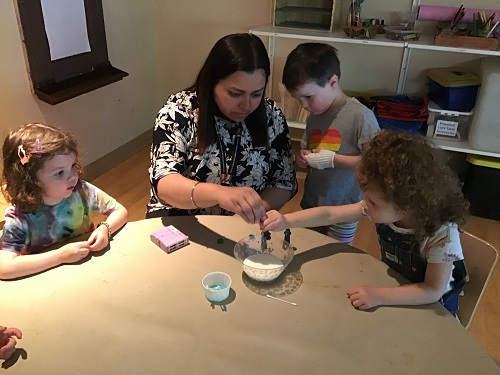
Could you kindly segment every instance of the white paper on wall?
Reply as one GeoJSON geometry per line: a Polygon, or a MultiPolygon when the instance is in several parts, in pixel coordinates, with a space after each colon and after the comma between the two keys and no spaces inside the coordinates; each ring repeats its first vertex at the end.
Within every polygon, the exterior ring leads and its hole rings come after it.
{"type": "Polygon", "coordinates": [[[45,29],[48,39],[51,61],[91,51],[88,36],[84,0],[41,0],[42,12],[45,25],[45,29]]]}

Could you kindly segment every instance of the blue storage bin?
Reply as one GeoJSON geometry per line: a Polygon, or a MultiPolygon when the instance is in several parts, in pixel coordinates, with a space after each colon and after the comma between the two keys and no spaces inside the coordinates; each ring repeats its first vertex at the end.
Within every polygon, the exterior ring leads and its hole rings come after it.
{"type": "Polygon", "coordinates": [[[430,69],[426,72],[429,78],[428,86],[430,99],[443,109],[452,111],[469,112],[474,108],[476,100],[478,89],[481,83],[481,79],[477,76],[471,73],[452,68],[441,68],[439,69],[430,69]]]}
{"type": "Polygon", "coordinates": [[[405,132],[414,134],[418,133],[425,121],[408,121],[389,119],[376,116],[380,129],[385,129],[397,132],[405,132]]]}

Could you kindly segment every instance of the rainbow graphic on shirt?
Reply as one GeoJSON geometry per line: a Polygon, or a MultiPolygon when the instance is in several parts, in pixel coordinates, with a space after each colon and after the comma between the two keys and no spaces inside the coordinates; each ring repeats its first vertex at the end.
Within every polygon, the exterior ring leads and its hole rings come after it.
{"type": "Polygon", "coordinates": [[[309,143],[311,149],[322,149],[334,151],[339,151],[342,141],[342,137],[339,131],[335,129],[328,129],[324,135],[322,133],[319,129],[316,129],[311,132],[309,143]]]}

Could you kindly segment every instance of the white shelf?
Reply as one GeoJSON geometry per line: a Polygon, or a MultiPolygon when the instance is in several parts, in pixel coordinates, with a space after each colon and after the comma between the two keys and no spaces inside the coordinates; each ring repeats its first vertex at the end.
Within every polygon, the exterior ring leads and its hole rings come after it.
{"type": "Polygon", "coordinates": [[[350,38],[345,34],[343,30],[336,30],[332,32],[326,31],[311,30],[291,28],[285,28],[269,26],[262,26],[250,30],[250,33],[261,36],[297,39],[313,41],[334,42],[368,45],[374,45],[390,47],[404,48],[406,43],[403,41],[396,41],[388,39],[383,35],[378,35],[372,39],[368,39],[350,38]]]}
{"type": "Polygon", "coordinates": [[[428,137],[434,144],[440,148],[445,150],[463,153],[493,157],[500,158],[500,153],[497,153],[477,150],[471,148],[467,139],[461,141],[457,141],[449,140],[438,138],[434,138],[428,137]]]}
{"type": "MultiPolygon", "coordinates": [[[[428,137],[429,140],[438,147],[444,150],[477,155],[487,156],[491,157],[500,158],[500,153],[489,152],[487,151],[482,151],[471,148],[471,147],[467,139],[460,141],[449,140],[438,138],[428,137]]],[[[293,121],[287,121],[289,128],[305,129],[306,124],[293,121]]],[[[292,139],[295,141],[301,141],[298,139],[292,139]]]]}
{"type": "Polygon", "coordinates": [[[303,131],[306,127],[306,125],[307,124],[294,121],[288,121],[287,119],[288,126],[291,128],[302,129],[303,131]]]}
{"type": "Polygon", "coordinates": [[[297,39],[313,41],[336,42],[354,44],[375,45],[389,47],[406,48],[437,51],[463,53],[493,56],[500,56],[500,50],[490,50],[441,46],[434,45],[434,35],[423,33],[420,37],[418,41],[398,41],[387,39],[384,34],[380,34],[372,39],[368,39],[350,38],[346,36],[343,30],[334,30],[333,32],[325,31],[275,27],[269,25],[251,29],[250,33],[261,36],[297,39]]]}
{"type": "MultiPolygon", "coordinates": [[[[444,150],[477,155],[487,156],[491,157],[500,158],[500,153],[476,150],[471,147],[467,139],[461,141],[449,140],[444,139],[440,138],[428,137],[429,140],[438,147],[444,150]]],[[[299,129],[305,129],[306,124],[293,121],[287,121],[289,127],[299,129]]],[[[301,141],[298,139],[292,139],[296,141],[301,141]]]]}
{"type": "MultiPolygon", "coordinates": [[[[434,45],[434,35],[427,33],[422,33],[418,41],[397,41],[388,39],[382,34],[378,35],[372,39],[361,39],[351,38],[346,35],[343,30],[326,31],[276,27],[270,25],[253,28],[249,32],[259,36],[270,37],[270,42],[269,51],[271,59],[274,57],[274,38],[284,38],[310,41],[331,42],[401,48],[404,52],[403,58],[400,69],[400,76],[398,84],[398,92],[403,89],[406,76],[406,71],[409,58],[409,53],[410,49],[461,53],[481,55],[486,56],[500,56],[500,50],[493,51],[491,50],[438,46],[434,45]]],[[[450,151],[500,158],[500,153],[489,152],[472,149],[469,144],[468,140],[457,141],[435,138],[430,138],[435,145],[442,149],[450,151]]],[[[301,129],[305,129],[306,124],[293,121],[287,121],[290,128],[301,129]]],[[[272,75],[269,80],[269,84],[272,85],[272,75]]]]}
{"type": "Polygon", "coordinates": [[[423,33],[420,37],[418,41],[411,41],[407,42],[408,48],[414,49],[429,50],[436,51],[451,52],[471,54],[475,54],[489,56],[500,56],[500,50],[491,50],[479,49],[465,48],[442,46],[438,46],[434,44],[434,35],[428,34],[423,33]]]}

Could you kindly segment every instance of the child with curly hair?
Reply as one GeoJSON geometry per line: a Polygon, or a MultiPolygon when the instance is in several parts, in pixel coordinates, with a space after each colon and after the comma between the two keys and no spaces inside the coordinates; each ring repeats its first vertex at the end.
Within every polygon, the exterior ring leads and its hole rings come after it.
{"type": "Polygon", "coordinates": [[[24,125],[8,134],[3,144],[3,154],[2,193],[12,205],[5,211],[5,223],[0,241],[0,279],[10,279],[34,274],[65,263],[74,263],[86,257],[90,251],[99,251],[107,246],[112,233],[124,225],[127,218],[127,210],[114,199],[90,183],[80,180],[81,169],[77,143],[72,135],[62,130],[46,125],[34,123],[24,125]],[[88,241],[72,242],[48,252],[41,252],[47,247],[56,243],[91,231],[88,241]],[[92,213],[110,215],[95,228],[91,218],[92,213]]]}
{"type": "Polygon", "coordinates": [[[264,231],[271,230],[276,231],[294,227],[313,227],[337,222],[358,220],[365,216],[375,223],[381,249],[382,260],[413,283],[396,287],[354,286],[347,291],[347,295],[354,307],[364,310],[383,305],[421,305],[439,301],[451,314],[456,315],[458,308],[458,296],[464,287],[466,274],[458,226],[464,224],[469,204],[463,196],[454,173],[439,157],[438,150],[431,146],[424,137],[403,133],[395,133],[385,130],[373,138],[356,168],[357,178],[364,195],[364,200],[350,205],[318,207],[283,215],[271,210],[260,227],[264,231]]]}

